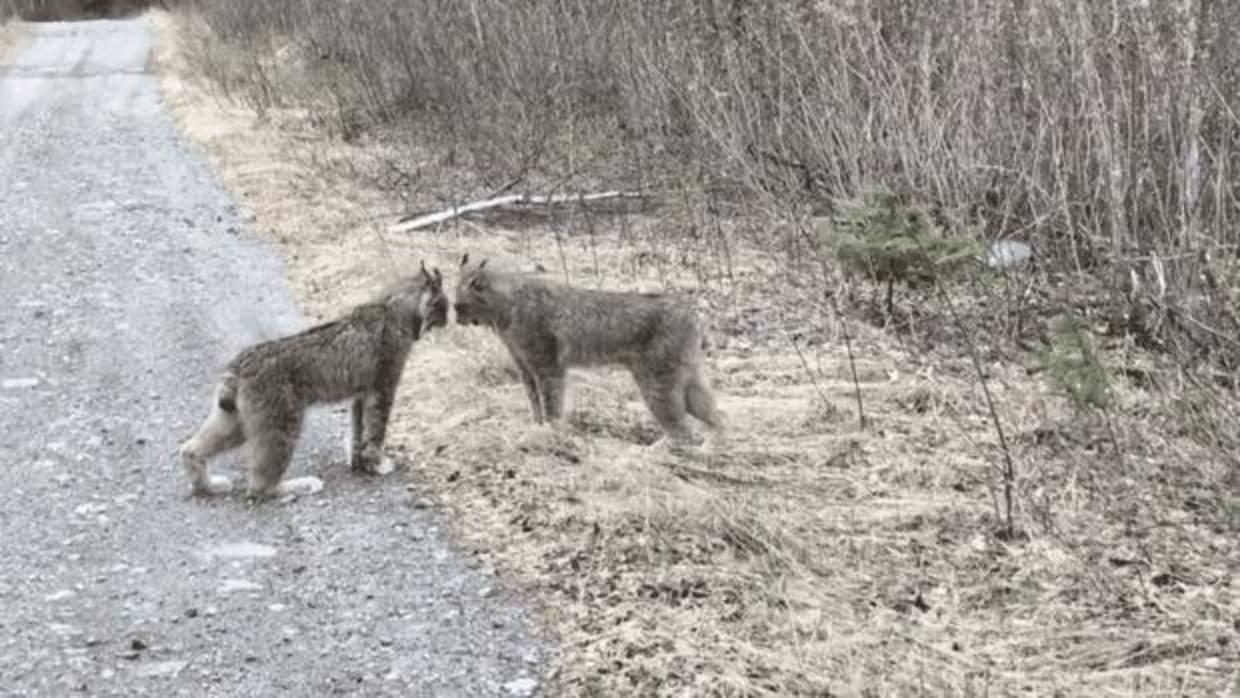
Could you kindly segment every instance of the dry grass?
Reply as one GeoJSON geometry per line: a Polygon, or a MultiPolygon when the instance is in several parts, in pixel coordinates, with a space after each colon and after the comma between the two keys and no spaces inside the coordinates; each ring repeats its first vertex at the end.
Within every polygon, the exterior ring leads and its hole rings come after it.
{"type": "Polygon", "coordinates": [[[18,55],[30,32],[30,28],[27,23],[11,19],[5,20],[0,18],[0,66],[5,65],[18,55]]]}
{"type": "MultiPolygon", "coordinates": [[[[852,382],[835,321],[787,293],[781,258],[770,250],[737,249],[731,274],[689,274],[675,261],[685,253],[651,232],[670,222],[651,216],[593,220],[592,235],[555,235],[581,225],[487,227],[471,224],[387,240],[379,231],[396,202],[349,177],[374,154],[282,128],[278,110],[263,123],[185,83],[173,22],[156,14],[161,31],[159,62],[168,103],[187,134],[206,151],[225,185],[286,252],[291,279],[309,315],[323,315],[361,297],[389,269],[410,268],[422,256],[450,271],[462,251],[528,266],[540,263],[581,283],[631,289],[669,286],[693,293],[716,324],[713,378],[734,428],[727,455],[675,458],[642,449],[657,434],[627,375],[603,371],[575,374],[570,425],[558,430],[532,427],[521,387],[497,339],[479,330],[454,326],[418,345],[400,395],[393,438],[418,486],[449,513],[461,543],[484,551],[530,599],[560,643],[549,684],[560,695],[1219,695],[1238,690],[1240,591],[1236,534],[1200,509],[1229,464],[1209,461],[1186,439],[1158,433],[1135,417],[1118,428],[1136,444],[1121,465],[1101,445],[1065,446],[1081,434],[1064,403],[1016,366],[992,365],[993,388],[1019,452],[1021,508],[1029,539],[1002,541],[991,500],[998,446],[967,364],[955,358],[905,351],[881,331],[853,328],[869,430],[857,430],[852,382]],[[1201,500],[1175,483],[1201,477],[1201,500]],[[803,336],[805,363],[792,348],[791,336],[803,336]]],[[[1154,397],[1128,388],[1121,402],[1138,408],[1154,397]]]]}
{"type": "Polygon", "coordinates": [[[27,21],[72,21],[84,19],[117,18],[129,16],[140,13],[150,6],[164,4],[162,0],[0,0],[0,22],[11,17],[17,17],[27,21]]]}

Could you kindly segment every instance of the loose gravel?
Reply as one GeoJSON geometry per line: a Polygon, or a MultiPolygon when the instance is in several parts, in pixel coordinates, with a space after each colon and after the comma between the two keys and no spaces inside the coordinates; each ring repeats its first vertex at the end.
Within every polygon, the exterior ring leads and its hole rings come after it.
{"type": "MultiPolygon", "coordinates": [[[[546,651],[492,574],[446,543],[435,514],[399,474],[380,479],[353,476],[343,462],[346,416],[340,408],[319,410],[310,420],[289,473],[319,475],[327,488],[313,497],[254,505],[239,497],[192,501],[174,452],[206,413],[215,372],[241,345],[303,327],[275,249],[252,238],[246,222],[163,112],[155,78],[145,72],[151,40],[145,18],[41,25],[0,77],[0,695],[180,696],[379,695],[487,696],[537,694],[546,651]]],[[[237,468],[235,456],[219,465],[237,468]]]]}

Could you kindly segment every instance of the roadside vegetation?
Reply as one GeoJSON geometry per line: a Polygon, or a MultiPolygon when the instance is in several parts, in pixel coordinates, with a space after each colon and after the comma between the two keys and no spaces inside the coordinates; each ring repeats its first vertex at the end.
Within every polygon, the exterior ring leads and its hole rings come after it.
{"type": "Polygon", "coordinates": [[[26,21],[51,21],[107,18],[131,15],[153,6],[163,6],[161,0],[0,0],[0,23],[13,18],[26,21]]]}
{"type": "Polygon", "coordinates": [[[1240,689],[1240,452],[1237,171],[1240,128],[1240,4],[1184,2],[750,2],[743,0],[612,2],[185,0],[160,22],[174,110],[260,225],[286,245],[291,272],[312,312],[360,292],[366,272],[428,258],[449,269],[465,250],[596,286],[676,290],[695,299],[712,322],[714,379],[735,431],[728,452],[705,458],[654,456],[639,448],[657,436],[625,375],[594,371],[576,377],[571,430],[533,429],[516,374],[493,336],[457,326],[416,352],[397,416],[412,480],[449,513],[461,541],[487,553],[537,605],[561,648],[549,685],[563,695],[1222,695],[1240,689]],[[401,218],[510,193],[560,195],[613,190],[640,196],[591,203],[499,208],[403,234],[384,230],[401,218]]]}
{"type": "Polygon", "coordinates": [[[0,19],[0,64],[8,61],[16,52],[26,32],[24,26],[17,22],[11,22],[0,19]]]}

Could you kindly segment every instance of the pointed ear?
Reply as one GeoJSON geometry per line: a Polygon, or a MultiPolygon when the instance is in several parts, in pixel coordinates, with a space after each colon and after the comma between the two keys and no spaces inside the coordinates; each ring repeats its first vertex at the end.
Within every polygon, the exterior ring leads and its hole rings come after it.
{"type": "Polygon", "coordinates": [[[467,251],[463,256],[459,265],[463,268],[467,264],[469,259],[469,255],[467,251]]]}
{"type": "Polygon", "coordinates": [[[443,278],[441,273],[438,267],[435,267],[432,269],[434,278],[437,283],[442,283],[443,278]]]}
{"type": "Polygon", "coordinates": [[[484,259],[483,261],[479,263],[478,267],[478,271],[481,271],[486,265],[488,260],[484,259]]]}
{"type": "Polygon", "coordinates": [[[420,263],[420,271],[424,278],[430,281],[432,278],[425,265],[424,259],[422,259],[420,263]]]}

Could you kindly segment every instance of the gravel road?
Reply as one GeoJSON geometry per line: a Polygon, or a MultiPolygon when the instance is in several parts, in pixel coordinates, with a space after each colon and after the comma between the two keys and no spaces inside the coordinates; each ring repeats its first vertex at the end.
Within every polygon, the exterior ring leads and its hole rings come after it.
{"type": "MultiPolygon", "coordinates": [[[[446,543],[437,521],[400,473],[381,479],[352,476],[344,463],[345,412],[323,409],[311,418],[290,475],[316,474],[326,482],[322,494],[291,501],[249,505],[241,497],[192,501],[174,452],[206,413],[216,370],[241,345],[303,326],[275,251],[251,237],[241,216],[196,153],[187,147],[162,109],[156,79],[145,71],[152,40],[144,19],[41,24],[21,54],[0,70],[0,695],[249,696],[304,695],[500,696],[534,694],[546,651],[489,572],[446,543]]],[[[236,458],[225,458],[217,466],[237,468],[236,458]]]]}

